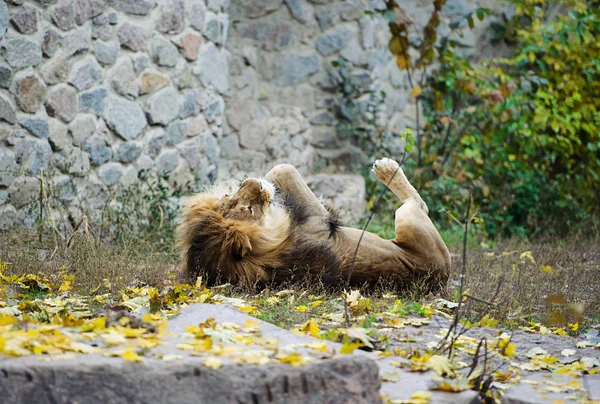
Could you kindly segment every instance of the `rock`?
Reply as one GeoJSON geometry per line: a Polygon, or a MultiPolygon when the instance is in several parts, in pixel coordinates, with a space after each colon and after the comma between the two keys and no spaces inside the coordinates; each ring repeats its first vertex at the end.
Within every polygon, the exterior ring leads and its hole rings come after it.
{"type": "Polygon", "coordinates": [[[82,28],[77,30],[71,34],[66,36],[62,38],[61,42],[64,56],[69,57],[81,53],[90,49],[92,45],[92,32],[91,27],[88,25],[82,28]]]}
{"type": "Polygon", "coordinates": [[[140,94],[147,94],[164,87],[170,84],[169,78],[158,73],[148,71],[150,72],[144,72],[141,77],[140,94]]]}
{"type": "Polygon", "coordinates": [[[131,166],[127,166],[124,171],[123,175],[122,175],[120,183],[123,188],[128,188],[130,187],[138,181],[138,171],[135,167],[131,166]]]}
{"type": "Polygon", "coordinates": [[[104,65],[113,65],[116,61],[118,56],[119,48],[115,44],[98,40],[95,43],[95,56],[98,61],[99,62],[104,65]]]}
{"type": "Polygon", "coordinates": [[[156,166],[157,174],[162,177],[171,173],[176,169],[179,163],[179,154],[177,150],[173,149],[168,149],[162,151],[156,160],[156,166]]]}
{"type": "Polygon", "coordinates": [[[19,119],[19,124],[24,128],[30,133],[35,136],[43,139],[48,138],[49,130],[49,125],[47,119],[31,118],[19,119]]]}
{"type": "Polygon", "coordinates": [[[76,87],[80,91],[89,89],[94,85],[102,81],[104,74],[102,69],[94,57],[88,56],[81,60],[80,60],[74,64],[70,75],[69,82],[76,87]]]}
{"type": "Polygon", "coordinates": [[[157,129],[148,132],[146,136],[145,148],[145,152],[148,156],[155,157],[158,155],[161,149],[165,142],[165,131],[162,129],[157,129]]]}
{"type": "Polygon", "coordinates": [[[181,90],[194,87],[196,83],[191,70],[188,64],[184,64],[182,69],[178,70],[178,71],[173,78],[173,81],[177,88],[181,90]]]}
{"type": "Polygon", "coordinates": [[[16,224],[18,219],[17,216],[17,211],[15,207],[11,205],[2,205],[0,208],[0,230],[8,230],[12,228],[16,224]]]}
{"type": "Polygon", "coordinates": [[[16,116],[15,109],[12,105],[10,101],[2,94],[0,94],[0,120],[3,120],[13,125],[16,121],[16,116]]]}
{"type": "Polygon", "coordinates": [[[142,147],[141,143],[137,142],[120,142],[117,147],[115,156],[117,160],[124,163],[128,163],[133,161],[140,156],[142,151],[142,147]]]}
{"type": "Polygon", "coordinates": [[[376,33],[380,26],[374,16],[364,16],[359,21],[362,45],[364,49],[369,50],[375,48],[376,44],[376,33]]]}
{"type": "Polygon", "coordinates": [[[114,67],[110,71],[110,82],[117,93],[126,97],[137,97],[139,92],[139,88],[131,59],[125,56],[118,59],[114,67]]]}
{"type": "Polygon", "coordinates": [[[73,87],[65,84],[59,84],[51,89],[49,93],[45,104],[47,112],[49,116],[58,118],[67,123],[71,121],[76,115],[78,111],[78,100],[77,93],[73,87]]]}
{"type": "Polygon", "coordinates": [[[317,85],[323,90],[328,91],[336,90],[340,87],[341,79],[338,70],[331,67],[327,67],[321,75],[317,81],[317,85]]]}
{"type": "Polygon", "coordinates": [[[66,81],[70,73],[72,66],[72,61],[66,59],[62,57],[57,57],[48,61],[44,64],[40,70],[42,76],[46,83],[50,85],[61,83],[66,81]]]}
{"type": "Polygon", "coordinates": [[[299,54],[291,52],[287,52],[278,54],[275,63],[275,83],[278,85],[290,85],[300,83],[318,71],[320,65],[320,61],[316,54],[299,54]]]}
{"type": "Polygon", "coordinates": [[[321,35],[315,42],[316,49],[321,55],[326,56],[338,51],[344,47],[348,42],[352,36],[352,33],[346,28],[342,27],[333,32],[326,34],[321,35]]]}
{"type": "Polygon", "coordinates": [[[196,66],[194,72],[199,78],[203,85],[207,87],[211,86],[221,93],[227,92],[229,88],[228,75],[229,70],[228,69],[230,57],[229,52],[224,49],[219,49],[212,43],[206,43],[201,46],[196,66]]]}
{"type": "Polygon", "coordinates": [[[38,197],[40,190],[39,180],[31,177],[17,177],[12,183],[8,190],[8,202],[18,209],[23,207],[35,201],[38,197]]]}
{"type": "Polygon", "coordinates": [[[186,135],[187,131],[187,123],[183,121],[179,120],[171,123],[166,127],[167,139],[167,145],[175,145],[181,142],[186,135]]]}
{"type": "Polygon", "coordinates": [[[69,1],[65,1],[55,7],[51,12],[51,17],[53,22],[57,27],[63,31],[67,31],[73,29],[75,26],[75,10],[73,2],[69,1]]]}
{"type": "Polygon", "coordinates": [[[323,125],[332,126],[334,123],[334,117],[331,113],[327,112],[322,112],[312,117],[309,122],[314,125],[323,125]]]}
{"type": "Polygon", "coordinates": [[[116,96],[110,95],[107,100],[107,104],[104,113],[104,117],[108,126],[113,130],[121,137],[126,140],[136,139],[146,126],[146,118],[142,110],[137,103],[116,96]]]}
{"type": "Polygon", "coordinates": [[[146,15],[154,8],[156,3],[155,0],[107,0],[108,4],[115,9],[129,14],[140,15],[146,15]]]}
{"type": "Polygon", "coordinates": [[[202,135],[209,130],[207,121],[203,115],[199,115],[193,118],[192,118],[187,121],[187,130],[186,137],[193,137],[202,135]]]}
{"type": "Polygon", "coordinates": [[[0,38],[4,36],[8,27],[10,20],[10,12],[5,2],[3,1],[1,2],[0,3],[0,38]]]}
{"type": "Polygon", "coordinates": [[[0,148],[0,187],[8,187],[16,176],[18,167],[16,163],[15,156],[13,152],[5,148],[0,148]]]}
{"type": "Polygon", "coordinates": [[[60,175],[53,178],[53,184],[55,188],[56,196],[63,202],[69,202],[75,200],[75,194],[74,190],[75,186],[71,178],[67,175],[60,175]]]}
{"type": "MultiPolygon", "coordinates": [[[[19,141],[15,149],[16,160],[23,169],[32,174],[39,174],[41,168],[47,169],[52,155],[52,150],[50,145],[46,139],[31,139],[27,138],[19,141]]],[[[13,185],[17,181],[13,181],[13,185]]]]}
{"type": "Polygon", "coordinates": [[[92,90],[80,94],[79,99],[80,107],[82,112],[92,113],[98,116],[102,115],[104,111],[104,107],[105,101],[107,94],[107,90],[104,88],[100,88],[92,90]]]}
{"type": "Polygon", "coordinates": [[[165,38],[157,35],[152,40],[150,46],[150,55],[152,59],[157,65],[162,66],[173,67],[176,65],[180,55],[177,47],[165,38]]]}
{"type": "Polygon", "coordinates": [[[205,21],[206,7],[202,0],[195,0],[191,1],[186,1],[187,11],[188,20],[191,27],[201,32],[204,28],[205,21]]]}
{"type": "Polygon", "coordinates": [[[364,16],[366,11],[369,9],[369,5],[366,0],[349,0],[345,1],[341,10],[341,16],[342,20],[346,21],[350,21],[358,19],[364,16]]]}
{"type": "Polygon", "coordinates": [[[78,25],[83,25],[86,21],[103,13],[106,7],[106,0],[75,0],[75,20],[78,25]]]}
{"type": "Polygon", "coordinates": [[[146,54],[142,53],[137,53],[134,57],[133,61],[136,73],[139,74],[145,69],[150,66],[150,60],[148,56],[146,54]]]}
{"type": "Polygon", "coordinates": [[[279,50],[287,48],[291,46],[295,43],[295,36],[293,26],[290,22],[284,21],[245,21],[234,24],[234,28],[241,37],[255,41],[260,45],[262,49],[269,51],[279,50]]]}
{"type": "Polygon", "coordinates": [[[177,40],[176,44],[183,50],[183,54],[186,59],[191,61],[196,60],[200,46],[202,43],[201,37],[195,34],[190,33],[183,36],[177,40]]]}
{"type": "Polygon", "coordinates": [[[357,40],[354,39],[350,41],[340,53],[340,56],[344,59],[350,62],[355,66],[359,67],[366,66],[368,62],[367,57],[357,40]]]}
{"type": "Polygon", "coordinates": [[[135,168],[140,172],[147,172],[151,171],[154,165],[154,160],[150,157],[146,155],[142,154],[135,163],[135,168]]]}
{"type": "Polygon", "coordinates": [[[327,174],[318,174],[307,178],[307,183],[316,195],[332,199],[342,215],[351,221],[359,219],[364,215],[366,207],[366,200],[365,181],[363,176],[359,175],[327,174]]]}
{"type": "Polygon", "coordinates": [[[92,27],[92,38],[97,39],[99,39],[105,41],[110,41],[112,37],[113,33],[113,28],[111,25],[107,24],[100,24],[102,25],[93,24],[92,27]]]}
{"type": "Polygon", "coordinates": [[[198,96],[196,91],[185,91],[184,94],[184,99],[179,111],[179,118],[185,118],[198,115],[200,112],[200,106],[198,102],[198,96]]]}
{"type": "Polygon", "coordinates": [[[221,157],[227,159],[233,159],[239,156],[240,149],[239,142],[237,135],[233,134],[232,135],[226,136],[222,138],[220,143],[221,149],[221,157]]]}
{"type": "Polygon", "coordinates": [[[241,6],[241,11],[243,15],[249,18],[258,18],[273,12],[280,8],[283,2],[282,0],[255,0],[251,2],[240,2],[241,6]]]}
{"type": "Polygon", "coordinates": [[[0,66],[0,87],[8,89],[11,86],[13,74],[11,69],[6,66],[0,66]]]}
{"type": "Polygon", "coordinates": [[[16,9],[12,14],[12,23],[16,30],[22,34],[32,34],[38,31],[38,13],[36,7],[26,4],[16,9]]]}
{"type": "Polygon", "coordinates": [[[107,186],[111,186],[117,183],[123,174],[123,166],[119,163],[114,162],[110,162],[102,166],[98,170],[98,176],[103,183],[107,186]]]}
{"type": "Polygon", "coordinates": [[[34,114],[38,109],[46,93],[46,88],[38,77],[30,74],[19,79],[16,83],[16,94],[18,103],[22,110],[27,113],[34,114]]]}
{"type": "Polygon", "coordinates": [[[55,119],[50,119],[48,123],[49,133],[49,143],[51,147],[54,152],[63,150],[64,149],[71,144],[71,137],[68,132],[69,132],[67,126],[55,119]]]}
{"type": "Polygon", "coordinates": [[[151,124],[160,124],[165,125],[177,118],[179,111],[179,94],[173,87],[169,87],[160,90],[151,96],[146,107],[148,118],[151,124]]]}
{"type": "Polygon", "coordinates": [[[201,150],[199,140],[198,138],[194,138],[186,141],[180,144],[179,149],[183,157],[189,166],[192,170],[196,170],[200,166],[201,162],[201,150]]]}
{"type": "Polygon", "coordinates": [[[205,21],[204,28],[202,32],[207,39],[215,43],[219,44],[223,44],[226,42],[229,25],[229,18],[227,14],[216,14],[211,12],[207,12],[205,17],[205,21]]]}
{"type": "Polygon", "coordinates": [[[160,32],[168,34],[177,34],[182,32],[185,26],[185,12],[183,0],[169,0],[167,4],[161,5],[160,10],[159,17],[155,25],[156,29],[160,32]]]}
{"type": "Polygon", "coordinates": [[[338,17],[336,9],[331,7],[325,7],[318,9],[315,13],[315,17],[320,27],[321,31],[325,31],[334,26],[335,23],[338,17]]]}
{"type": "Polygon", "coordinates": [[[49,57],[53,57],[60,46],[62,38],[55,30],[50,29],[45,32],[43,39],[42,45],[42,49],[44,56],[49,57]]]}
{"type": "Polygon", "coordinates": [[[205,114],[206,118],[209,123],[215,122],[215,120],[223,115],[224,108],[225,108],[223,99],[217,96],[213,96],[208,99],[206,105],[205,114]]]}
{"type": "Polygon", "coordinates": [[[90,115],[84,114],[80,114],[72,121],[69,127],[69,130],[73,139],[73,144],[78,147],[81,147],[85,142],[96,130],[96,123],[94,117],[90,115]]]}
{"type": "Polygon", "coordinates": [[[86,176],[90,169],[90,160],[88,154],[77,147],[68,146],[66,149],[61,152],[60,159],[57,163],[58,168],[63,172],[78,177],[86,176]]]}
{"type": "Polygon", "coordinates": [[[285,4],[293,18],[302,23],[306,23],[312,14],[312,9],[305,0],[284,0],[285,4]]]}
{"type": "Polygon", "coordinates": [[[20,69],[25,67],[38,65],[42,60],[42,53],[40,44],[21,37],[14,37],[5,40],[2,46],[5,50],[5,58],[10,66],[16,69],[20,69]]]}
{"type": "Polygon", "coordinates": [[[98,166],[103,164],[112,159],[113,154],[111,149],[108,146],[103,138],[97,135],[94,135],[85,140],[83,145],[83,149],[89,156],[91,160],[92,164],[98,166]]]}
{"type": "Polygon", "coordinates": [[[126,48],[135,52],[140,51],[145,51],[146,49],[149,38],[147,31],[143,28],[139,26],[125,22],[117,32],[117,36],[120,46],[126,48]]]}

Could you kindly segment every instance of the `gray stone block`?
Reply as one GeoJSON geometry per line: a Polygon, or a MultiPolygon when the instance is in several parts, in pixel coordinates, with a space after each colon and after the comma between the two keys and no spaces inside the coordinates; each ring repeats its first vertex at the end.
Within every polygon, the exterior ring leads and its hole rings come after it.
{"type": "Polygon", "coordinates": [[[9,67],[5,66],[0,66],[0,87],[8,89],[11,85],[13,75],[12,71],[9,67]]]}
{"type": "Polygon", "coordinates": [[[47,119],[33,118],[24,118],[19,120],[19,124],[23,127],[30,133],[35,136],[39,138],[48,138],[49,131],[49,127],[47,119]]]}
{"type": "Polygon", "coordinates": [[[106,65],[111,65],[116,62],[119,50],[118,46],[112,43],[101,41],[99,40],[95,42],[95,54],[96,58],[101,64],[106,65]]]}
{"type": "Polygon", "coordinates": [[[70,75],[69,82],[73,85],[80,91],[86,90],[98,83],[102,81],[104,74],[103,70],[94,57],[88,55],[87,57],[79,61],[74,64],[70,75]]]}
{"type": "Polygon", "coordinates": [[[112,159],[113,154],[111,149],[108,146],[103,138],[97,135],[94,135],[85,140],[83,144],[83,150],[88,153],[89,157],[94,165],[98,166],[103,164],[112,159]]]}
{"type": "Polygon", "coordinates": [[[156,160],[156,164],[157,174],[160,176],[173,173],[177,167],[179,163],[179,154],[177,150],[173,149],[168,149],[162,151],[156,160]]]}
{"type": "Polygon", "coordinates": [[[0,3],[0,37],[3,37],[5,34],[9,24],[11,16],[8,7],[4,1],[3,1],[1,2],[0,3]]]}
{"type": "Polygon", "coordinates": [[[22,34],[34,34],[38,29],[38,13],[37,8],[29,4],[25,4],[21,7],[20,7],[13,12],[11,21],[13,25],[18,32],[22,34]]]}
{"type": "Polygon", "coordinates": [[[116,159],[124,163],[128,163],[133,161],[140,156],[142,151],[142,147],[141,143],[129,141],[130,142],[122,142],[118,144],[116,151],[116,159]]]}
{"type": "Polygon", "coordinates": [[[336,52],[343,48],[348,42],[352,36],[351,31],[346,28],[342,27],[330,33],[321,35],[315,42],[316,50],[322,55],[326,56],[336,52]]]}
{"type": "Polygon", "coordinates": [[[76,90],[71,86],[64,84],[59,84],[50,90],[45,104],[48,115],[54,117],[58,118],[64,122],[69,122],[74,119],[78,111],[78,98],[76,90]]]}
{"type": "Polygon", "coordinates": [[[159,66],[174,67],[177,63],[180,57],[179,51],[173,43],[162,36],[155,36],[152,40],[150,46],[150,54],[153,61],[159,66]]]}
{"type": "Polygon", "coordinates": [[[113,162],[105,164],[98,169],[98,176],[103,183],[107,186],[111,186],[117,183],[123,174],[123,166],[119,163],[113,162]]]}
{"type": "Polygon", "coordinates": [[[204,86],[211,86],[221,93],[227,92],[229,88],[228,76],[230,55],[229,52],[224,49],[219,49],[212,43],[206,43],[201,46],[194,73],[197,75],[204,86]]]}
{"type": "Polygon", "coordinates": [[[159,124],[166,125],[175,119],[176,119],[179,113],[179,93],[173,87],[167,87],[155,92],[148,101],[146,110],[150,124],[159,124]]]}
{"type": "Polygon", "coordinates": [[[156,1],[154,0],[107,0],[107,3],[115,9],[129,14],[140,15],[146,15],[155,7],[156,1]]]}
{"type": "Polygon", "coordinates": [[[145,51],[149,40],[149,35],[147,31],[143,28],[139,26],[125,22],[118,31],[117,36],[119,42],[122,47],[126,48],[135,52],[141,51],[145,51]]]}
{"type": "Polygon", "coordinates": [[[277,56],[275,64],[275,82],[279,85],[290,85],[300,83],[318,71],[320,65],[320,61],[316,54],[300,54],[292,52],[286,52],[278,55],[277,56]]]}
{"type": "Polygon", "coordinates": [[[17,166],[14,153],[9,150],[4,148],[0,148],[0,186],[7,187],[11,184],[17,173],[17,166]]]}
{"type": "Polygon", "coordinates": [[[92,113],[98,116],[102,115],[104,111],[105,100],[107,96],[107,90],[104,88],[100,88],[79,94],[79,101],[82,112],[87,112],[92,113]]]}
{"type": "Polygon", "coordinates": [[[15,109],[10,100],[0,93],[0,120],[3,120],[13,125],[16,121],[16,116],[15,109]]]}
{"type": "Polygon", "coordinates": [[[185,27],[185,15],[184,0],[170,0],[165,4],[161,5],[158,19],[155,25],[157,31],[167,34],[177,34],[182,32],[185,27]]]}
{"type": "Polygon", "coordinates": [[[56,52],[59,48],[62,40],[62,38],[54,29],[50,29],[45,32],[42,43],[42,51],[45,57],[50,57],[54,56],[56,52]]]}
{"type": "Polygon", "coordinates": [[[104,117],[109,128],[113,130],[121,137],[126,140],[134,139],[139,136],[147,124],[145,115],[137,103],[127,100],[123,98],[111,95],[107,99],[104,113],[104,117]]]}
{"type": "Polygon", "coordinates": [[[5,56],[6,60],[10,66],[16,69],[20,69],[25,67],[37,65],[42,62],[42,55],[41,44],[37,42],[31,41],[19,36],[5,40],[2,46],[5,50],[5,56]]]}

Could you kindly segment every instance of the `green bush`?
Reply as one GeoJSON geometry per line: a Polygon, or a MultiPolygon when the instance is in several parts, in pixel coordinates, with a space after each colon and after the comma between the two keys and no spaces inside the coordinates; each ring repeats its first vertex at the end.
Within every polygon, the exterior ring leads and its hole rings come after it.
{"type": "MultiPolygon", "coordinates": [[[[406,166],[433,213],[445,210],[463,212],[469,188],[489,236],[532,235],[567,232],[590,216],[598,213],[600,182],[600,13],[599,2],[579,0],[561,4],[559,12],[550,21],[545,18],[545,10],[558,5],[544,0],[512,0],[517,14],[510,20],[494,24],[498,39],[515,44],[513,57],[486,61],[476,66],[456,54],[456,43],[446,38],[437,38],[438,15],[445,0],[436,0],[433,14],[423,33],[424,41],[409,41],[407,23],[397,17],[398,7],[389,3],[390,30],[393,35],[389,49],[396,55],[399,69],[407,69],[413,77],[436,60],[439,67],[423,81],[423,87],[413,85],[413,93],[423,108],[425,125],[417,134],[418,155],[408,160],[406,166]],[[413,63],[407,51],[415,45],[420,57],[413,63]]],[[[464,16],[471,27],[475,16],[482,20],[489,10],[478,9],[464,16]]],[[[438,213],[435,221],[448,221],[446,215],[438,213]]]]}

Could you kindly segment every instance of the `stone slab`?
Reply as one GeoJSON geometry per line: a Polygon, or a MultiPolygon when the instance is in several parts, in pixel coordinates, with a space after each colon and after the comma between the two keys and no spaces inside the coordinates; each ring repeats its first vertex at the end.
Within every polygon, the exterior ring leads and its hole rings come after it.
{"type": "MultiPolygon", "coordinates": [[[[173,403],[358,403],[380,403],[378,368],[374,361],[364,356],[353,355],[314,361],[299,367],[282,364],[252,365],[237,365],[223,360],[223,366],[214,370],[203,365],[203,357],[192,356],[176,347],[186,326],[196,325],[212,317],[219,323],[230,322],[243,326],[249,317],[233,308],[222,305],[199,304],[185,307],[179,316],[169,322],[167,333],[173,334],[162,340],[166,343],[146,354],[144,362],[138,363],[125,362],[121,359],[94,355],[79,355],[74,358],[51,362],[42,362],[34,356],[0,360],[0,395],[5,403],[71,403],[75,402],[98,403],[137,403],[150,402],[173,403]],[[153,358],[152,355],[164,355],[169,353],[184,356],[180,360],[169,362],[153,358]]],[[[314,340],[259,321],[261,334],[280,339],[281,346],[314,340]]]]}

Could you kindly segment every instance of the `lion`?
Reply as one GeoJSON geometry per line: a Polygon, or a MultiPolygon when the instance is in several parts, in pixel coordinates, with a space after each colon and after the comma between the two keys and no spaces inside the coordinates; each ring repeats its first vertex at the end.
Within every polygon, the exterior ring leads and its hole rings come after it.
{"type": "Polygon", "coordinates": [[[237,189],[229,192],[218,187],[192,196],[185,201],[177,232],[178,246],[181,252],[181,268],[192,280],[200,276],[209,286],[224,283],[263,287],[311,278],[318,280],[328,287],[375,285],[384,279],[401,288],[423,280],[429,285],[440,284],[447,279],[451,264],[449,251],[428,215],[428,207],[408,180],[397,162],[387,157],[374,162],[372,171],[403,203],[395,212],[395,239],[387,240],[372,233],[342,225],[332,204],[321,201],[309,188],[295,168],[288,164],[277,165],[262,178],[246,178],[237,189]]]}

